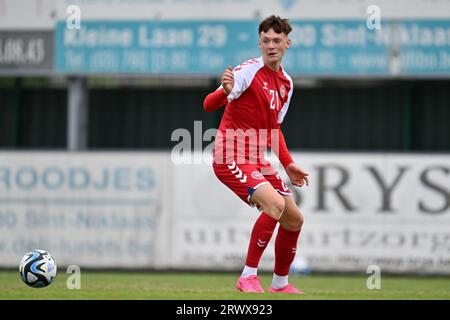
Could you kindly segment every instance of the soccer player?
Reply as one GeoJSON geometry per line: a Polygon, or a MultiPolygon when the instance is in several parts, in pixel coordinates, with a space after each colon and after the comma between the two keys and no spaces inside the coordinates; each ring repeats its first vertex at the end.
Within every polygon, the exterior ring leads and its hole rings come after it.
{"type": "Polygon", "coordinates": [[[294,201],[291,192],[278,173],[263,156],[269,147],[275,152],[294,186],[310,185],[308,174],[295,164],[288,150],[280,128],[289,106],[293,90],[293,81],[281,65],[282,57],[291,44],[288,35],[292,29],[287,20],[273,15],[263,20],[259,26],[259,44],[262,56],[245,62],[233,69],[229,66],[224,72],[221,79],[221,86],[214,92],[208,94],[204,101],[204,108],[208,113],[226,105],[216,138],[213,161],[213,168],[217,178],[249,205],[257,207],[261,212],[253,227],[249,243],[244,269],[236,285],[237,289],[243,292],[251,292],[260,293],[265,292],[256,273],[260,259],[271,238],[275,228],[279,224],[278,232],[275,241],[275,262],[273,279],[268,292],[300,294],[304,293],[288,282],[288,273],[296,253],[297,243],[303,222],[303,216],[294,201]]]}

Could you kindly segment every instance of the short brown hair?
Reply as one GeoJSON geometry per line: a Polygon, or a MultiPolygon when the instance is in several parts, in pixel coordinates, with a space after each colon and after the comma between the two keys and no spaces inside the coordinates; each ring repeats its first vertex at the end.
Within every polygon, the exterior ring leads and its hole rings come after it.
{"type": "Polygon", "coordinates": [[[292,31],[292,27],[290,25],[288,21],[288,19],[284,19],[278,16],[272,15],[263,20],[259,25],[258,34],[261,34],[261,32],[268,32],[271,28],[274,32],[279,33],[283,33],[287,35],[292,31]]]}

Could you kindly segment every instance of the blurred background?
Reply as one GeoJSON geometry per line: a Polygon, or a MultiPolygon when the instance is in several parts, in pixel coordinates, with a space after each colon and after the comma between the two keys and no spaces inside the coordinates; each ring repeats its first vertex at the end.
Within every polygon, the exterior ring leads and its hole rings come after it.
{"type": "MultiPolygon", "coordinates": [[[[273,0],[183,0],[0,0],[0,267],[15,268],[23,255],[33,249],[48,249],[62,267],[73,264],[89,268],[220,270],[241,270],[249,236],[257,211],[247,207],[216,179],[207,157],[212,138],[204,133],[219,126],[223,110],[205,113],[202,104],[206,95],[217,88],[224,69],[260,55],[257,32],[259,21],[273,13],[290,20],[292,45],[282,63],[294,80],[295,90],[283,127],[287,143],[297,163],[311,173],[311,186],[306,189],[293,188],[296,200],[306,217],[293,272],[365,272],[370,265],[379,266],[382,272],[417,274],[450,274],[450,0],[273,0]],[[174,161],[174,152],[185,151],[183,161],[174,161]]],[[[268,247],[261,268],[270,271],[273,265],[273,247],[268,247]]]]}

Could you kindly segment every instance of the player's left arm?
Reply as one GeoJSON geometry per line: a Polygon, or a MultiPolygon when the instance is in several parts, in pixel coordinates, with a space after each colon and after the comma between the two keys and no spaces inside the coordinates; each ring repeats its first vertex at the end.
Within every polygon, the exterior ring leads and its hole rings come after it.
{"type": "Polygon", "coordinates": [[[283,166],[293,185],[301,187],[306,184],[309,187],[309,174],[298,166],[295,163],[289,151],[283,134],[280,126],[278,126],[278,148],[273,148],[283,166]]]}
{"type": "Polygon", "coordinates": [[[284,104],[278,115],[277,123],[277,127],[278,139],[276,139],[279,145],[275,148],[273,148],[283,166],[291,181],[293,185],[301,187],[306,184],[309,187],[309,174],[298,166],[295,163],[290,154],[285,141],[284,136],[281,129],[281,125],[288,110],[291,99],[293,92],[293,82],[290,76],[286,72],[285,75],[290,82],[290,89],[287,98],[287,100],[284,104]]]}

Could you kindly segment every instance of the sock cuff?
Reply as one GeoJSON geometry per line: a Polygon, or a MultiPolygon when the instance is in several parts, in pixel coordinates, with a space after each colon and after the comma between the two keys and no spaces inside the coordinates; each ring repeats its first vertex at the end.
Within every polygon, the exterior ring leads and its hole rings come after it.
{"type": "Polygon", "coordinates": [[[263,211],[260,216],[259,218],[262,223],[272,226],[276,226],[276,225],[278,222],[278,220],[272,217],[265,212],[263,211]]]}
{"type": "Polygon", "coordinates": [[[280,225],[279,229],[278,230],[278,235],[282,236],[283,238],[290,239],[297,239],[301,231],[301,229],[300,229],[296,231],[291,231],[287,230],[280,225]]]}

